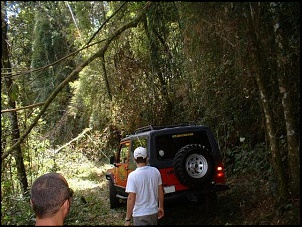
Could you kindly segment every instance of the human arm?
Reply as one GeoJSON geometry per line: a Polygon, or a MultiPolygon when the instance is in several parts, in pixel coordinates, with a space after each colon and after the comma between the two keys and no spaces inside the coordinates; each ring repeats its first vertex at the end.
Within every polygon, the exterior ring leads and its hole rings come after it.
{"type": "Polygon", "coordinates": [[[158,196],[159,202],[158,215],[158,219],[162,218],[164,215],[164,193],[162,184],[158,186],[158,196]]]}
{"type": "Polygon", "coordinates": [[[134,206],[136,197],[136,193],[130,192],[128,193],[127,204],[127,209],[125,223],[125,226],[129,226],[130,225],[130,221],[126,221],[127,220],[131,219],[134,206]]]}

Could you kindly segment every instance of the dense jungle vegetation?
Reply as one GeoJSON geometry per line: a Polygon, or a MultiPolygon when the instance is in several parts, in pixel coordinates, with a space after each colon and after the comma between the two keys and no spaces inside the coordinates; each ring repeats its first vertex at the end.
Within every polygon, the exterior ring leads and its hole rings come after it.
{"type": "Polygon", "coordinates": [[[209,126],[215,134],[224,159],[229,190],[218,195],[218,202],[214,210],[206,211],[198,205],[179,201],[175,204],[166,203],[166,214],[159,224],[238,225],[261,224],[284,225],[300,225],[300,2],[187,2],[53,1],[1,1],[2,41],[1,72],[1,225],[25,225],[34,224],[34,215],[29,203],[29,190],[33,181],[42,174],[51,171],[62,172],[75,192],[71,211],[66,220],[66,225],[123,225],[126,207],[113,210],[109,208],[108,190],[104,174],[110,166],[108,158],[114,153],[122,137],[145,125],[166,125],[184,122],[192,122],[209,126]]]}

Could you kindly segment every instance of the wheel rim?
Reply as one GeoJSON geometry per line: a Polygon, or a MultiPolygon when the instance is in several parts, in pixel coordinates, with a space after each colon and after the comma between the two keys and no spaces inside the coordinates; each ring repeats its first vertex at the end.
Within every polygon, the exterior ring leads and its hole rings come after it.
{"type": "Polygon", "coordinates": [[[204,176],[207,172],[208,168],[208,163],[206,159],[203,155],[195,154],[191,154],[186,160],[185,166],[186,170],[186,171],[191,177],[196,178],[200,178],[204,176]]]}

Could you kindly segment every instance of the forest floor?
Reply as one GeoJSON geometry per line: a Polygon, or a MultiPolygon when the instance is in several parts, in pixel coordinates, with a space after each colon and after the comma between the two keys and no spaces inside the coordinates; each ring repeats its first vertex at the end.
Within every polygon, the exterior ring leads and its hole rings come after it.
{"type": "MultiPolygon", "coordinates": [[[[159,225],[300,225],[300,198],[289,201],[285,209],[276,208],[272,194],[272,190],[267,182],[255,174],[242,173],[242,175],[232,176],[227,176],[227,183],[231,188],[226,191],[218,193],[217,204],[208,210],[198,204],[189,202],[184,199],[165,202],[165,216],[159,221],[159,225]]],[[[112,167],[111,165],[89,160],[83,155],[76,153],[71,157],[62,152],[55,163],[56,171],[61,172],[66,178],[70,186],[75,191],[70,212],[65,220],[65,225],[115,225],[119,226],[124,225],[124,221],[126,213],[126,204],[116,209],[110,209],[109,200],[109,192],[105,173],[107,169],[112,167]]],[[[2,212],[6,215],[1,218],[2,224],[9,225],[34,225],[35,218],[27,199],[16,199],[13,205],[2,207],[2,212]]]]}
{"type": "MultiPolygon", "coordinates": [[[[281,213],[274,205],[273,198],[266,193],[265,185],[254,185],[245,176],[243,179],[229,180],[230,190],[218,194],[218,200],[216,205],[209,210],[205,210],[203,206],[183,200],[167,201],[165,204],[165,216],[160,220],[159,225],[300,225],[300,210],[294,210],[290,209],[281,213]]],[[[78,191],[78,195],[74,198],[73,208],[70,213],[66,221],[67,225],[81,224],[86,225],[123,225],[126,212],[126,204],[116,209],[110,209],[109,204],[109,193],[106,180],[104,176],[100,175],[100,183],[96,184],[89,189],[78,191]]],[[[300,207],[298,203],[296,207],[300,207]]]]}
{"type": "MultiPolygon", "coordinates": [[[[217,204],[208,210],[198,204],[189,202],[184,199],[168,201],[165,204],[165,216],[159,221],[159,225],[300,225],[300,198],[293,201],[294,206],[290,206],[285,210],[280,209],[275,206],[271,190],[268,183],[261,179],[254,174],[246,174],[234,177],[230,176],[227,180],[230,189],[226,191],[218,193],[218,197],[217,204]]],[[[70,183],[72,187],[76,187],[76,192],[73,203],[73,207],[66,221],[66,225],[123,225],[126,213],[126,203],[122,206],[116,209],[110,209],[109,202],[109,192],[107,182],[105,175],[106,169],[113,167],[108,164],[103,164],[98,168],[94,167],[89,169],[90,173],[79,175],[74,179],[70,179],[70,183]]]]}

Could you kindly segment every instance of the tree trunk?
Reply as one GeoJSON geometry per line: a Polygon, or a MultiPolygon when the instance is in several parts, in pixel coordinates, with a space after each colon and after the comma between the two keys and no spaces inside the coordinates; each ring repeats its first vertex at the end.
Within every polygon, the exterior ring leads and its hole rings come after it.
{"type": "Polygon", "coordinates": [[[271,102],[269,98],[268,92],[268,88],[265,86],[264,79],[266,75],[264,75],[265,69],[265,61],[262,57],[261,53],[261,49],[259,44],[260,40],[258,35],[260,34],[259,29],[261,28],[260,23],[260,8],[258,3],[249,3],[250,8],[249,13],[247,13],[248,30],[249,30],[248,38],[250,46],[251,57],[251,61],[249,61],[250,67],[255,74],[256,79],[260,95],[261,104],[263,108],[266,125],[266,129],[270,145],[271,154],[272,158],[272,166],[276,175],[278,181],[279,197],[281,202],[286,200],[289,196],[288,189],[288,185],[286,179],[285,169],[284,169],[276,135],[276,130],[274,125],[271,102]]]}
{"type": "MultiPolygon", "coordinates": [[[[22,150],[20,144],[14,148],[13,156],[16,162],[16,165],[18,177],[21,187],[23,194],[28,190],[28,183],[27,179],[26,172],[23,160],[22,150]]],[[[7,24],[6,19],[5,21],[6,16],[2,14],[1,16],[2,24],[2,52],[1,71],[6,70],[7,72],[11,72],[11,65],[9,57],[7,37],[7,24]]],[[[15,96],[13,89],[14,83],[10,73],[10,75],[4,78],[6,89],[7,90],[8,104],[11,109],[16,109],[15,96]]],[[[9,115],[12,128],[12,139],[13,143],[20,138],[20,133],[18,125],[18,119],[17,112],[13,111],[8,113],[9,115]]]]}
{"type": "Polygon", "coordinates": [[[257,65],[255,65],[254,69],[257,83],[260,95],[262,107],[263,109],[266,122],[266,129],[270,145],[270,149],[272,158],[272,165],[278,181],[279,196],[281,200],[286,199],[289,197],[288,193],[288,189],[287,185],[286,176],[283,165],[276,135],[276,131],[274,126],[271,108],[270,101],[267,94],[266,88],[263,82],[263,76],[265,76],[261,74],[262,69],[257,65]]]}
{"type": "Polygon", "coordinates": [[[300,191],[300,165],[299,148],[299,144],[295,124],[295,120],[291,105],[290,95],[289,94],[290,92],[284,82],[283,78],[279,78],[279,88],[280,92],[282,95],[282,103],[284,111],[284,116],[286,123],[287,141],[288,155],[289,175],[290,179],[289,180],[290,192],[294,195],[299,193],[300,191]]]}
{"type": "Polygon", "coordinates": [[[291,49],[290,44],[286,42],[286,35],[281,27],[285,26],[277,19],[276,24],[280,25],[275,31],[276,39],[275,37],[276,47],[277,45],[276,51],[278,58],[277,57],[279,71],[278,72],[278,78],[279,90],[282,96],[282,104],[283,108],[287,135],[288,160],[289,172],[289,189],[292,195],[297,195],[300,191],[300,167],[299,146],[299,142],[298,135],[297,131],[295,118],[292,101],[294,90],[289,89],[287,88],[291,88],[288,83],[291,83],[291,79],[285,80],[290,75],[296,75],[296,64],[289,65],[289,63],[294,61],[289,57],[291,56],[284,53],[291,53],[291,49]],[[287,84],[285,81],[289,81],[287,84]]]}

